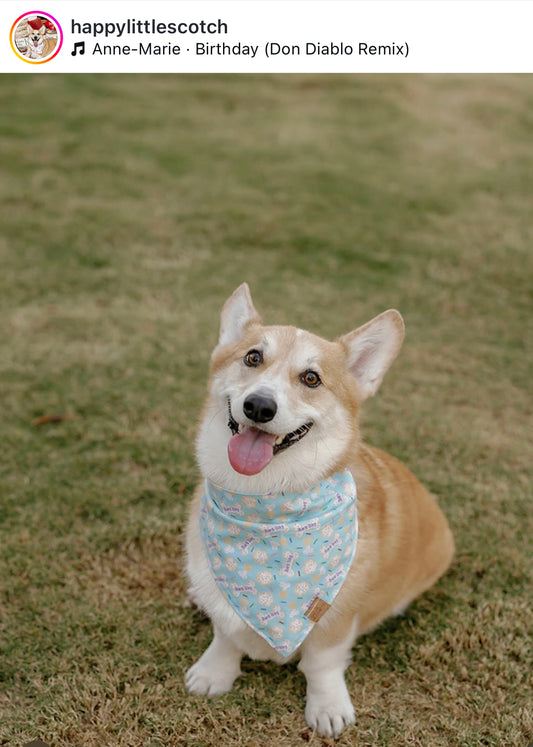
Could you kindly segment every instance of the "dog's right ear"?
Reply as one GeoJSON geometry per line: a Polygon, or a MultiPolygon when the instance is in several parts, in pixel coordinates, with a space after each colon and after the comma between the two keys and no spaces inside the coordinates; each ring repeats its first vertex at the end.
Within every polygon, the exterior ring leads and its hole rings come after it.
{"type": "Polygon", "coordinates": [[[241,339],[247,326],[252,323],[261,324],[261,319],[253,304],[249,288],[247,283],[242,283],[234,292],[225,303],[221,313],[221,321],[218,345],[225,345],[234,344],[241,339]]]}

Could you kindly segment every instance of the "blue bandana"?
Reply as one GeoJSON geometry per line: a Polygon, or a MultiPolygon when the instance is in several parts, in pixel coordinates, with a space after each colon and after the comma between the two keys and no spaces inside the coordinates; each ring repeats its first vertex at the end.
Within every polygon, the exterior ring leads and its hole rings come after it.
{"type": "Polygon", "coordinates": [[[200,522],[201,533],[215,581],[229,603],[241,618],[283,656],[290,656],[302,643],[314,625],[330,607],[347,575],[356,551],[357,533],[356,486],[350,471],[344,470],[325,479],[305,493],[242,494],[222,489],[206,480],[201,501],[200,522]]]}

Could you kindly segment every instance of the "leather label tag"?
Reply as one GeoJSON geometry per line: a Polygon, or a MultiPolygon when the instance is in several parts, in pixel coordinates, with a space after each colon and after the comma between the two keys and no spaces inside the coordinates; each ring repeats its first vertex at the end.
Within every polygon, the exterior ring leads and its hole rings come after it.
{"type": "Polygon", "coordinates": [[[313,622],[318,622],[327,611],[331,605],[317,597],[311,602],[305,614],[305,616],[313,622]]]}

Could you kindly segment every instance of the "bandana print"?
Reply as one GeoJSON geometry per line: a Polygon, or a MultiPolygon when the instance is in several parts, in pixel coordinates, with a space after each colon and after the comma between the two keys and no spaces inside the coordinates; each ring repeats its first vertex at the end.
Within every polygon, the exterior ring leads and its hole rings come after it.
{"type": "Polygon", "coordinates": [[[215,581],[232,607],[244,621],[283,656],[290,656],[302,643],[316,622],[329,608],[341,587],[355,556],[357,537],[356,486],[351,472],[346,469],[327,478],[305,493],[241,494],[219,488],[206,479],[201,503],[200,522],[201,533],[215,581]]]}

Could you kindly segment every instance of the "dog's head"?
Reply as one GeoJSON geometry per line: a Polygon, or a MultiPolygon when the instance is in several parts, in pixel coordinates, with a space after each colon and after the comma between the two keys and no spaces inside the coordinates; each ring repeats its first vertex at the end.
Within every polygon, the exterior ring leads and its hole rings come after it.
{"type": "Polygon", "coordinates": [[[197,455],[203,474],[214,482],[228,489],[258,493],[270,490],[301,489],[315,483],[334,469],[344,466],[358,436],[357,418],[360,402],[375,393],[402,343],[404,328],[400,314],[393,310],[386,311],[362,327],[331,342],[297,328],[286,326],[264,326],[253,304],[247,284],[242,284],[227,301],[222,311],[219,341],[212,355],[210,391],[198,438],[197,455]]]}
{"type": "Polygon", "coordinates": [[[46,31],[46,26],[42,25],[37,29],[30,27],[30,32],[28,38],[28,42],[31,47],[36,50],[39,49],[42,44],[43,43],[46,31]]]}

